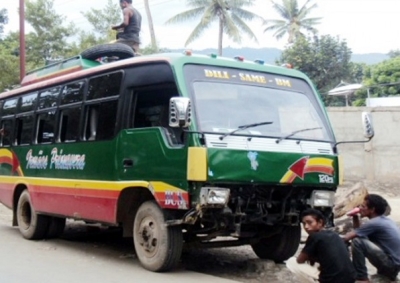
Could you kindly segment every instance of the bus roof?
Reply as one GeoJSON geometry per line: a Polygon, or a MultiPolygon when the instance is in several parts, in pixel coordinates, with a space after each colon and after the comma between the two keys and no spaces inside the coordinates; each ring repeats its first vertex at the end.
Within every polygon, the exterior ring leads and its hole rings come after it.
{"type": "Polygon", "coordinates": [[[21,83],[21,87],[0,94],[0,99],[24,92],[30,91],[46,87],[66,81],[74,80],[98,73],[105,72],[136,64],[141,64],[145,62],[168,62],[175,65],[195,64],[210,65],[235,68],[241,68],[249,70],[265,72],[270,72],[283,75],[307,79],[305,75],[299,71],[278,66],[265,64],[262,60],[248,61],[240,57],[231,58],[223,57],[219,57],[213,54],[209,55],[194,55],[186,53],[162,53],[135,57],[105,64],[95,61],[84,59],[79,56],[73,57],[58,63],[52,64],[36,70],[30,71],[21,83]]]}

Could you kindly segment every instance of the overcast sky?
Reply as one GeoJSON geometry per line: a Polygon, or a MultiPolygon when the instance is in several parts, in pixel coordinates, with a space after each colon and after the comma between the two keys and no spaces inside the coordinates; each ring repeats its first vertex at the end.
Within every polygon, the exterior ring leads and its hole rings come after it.
{"type": "MultiPolygon", "coordinates": [[[[322,17],[321,23],[317,28],[321,34],[337,35],[346,40],[353,53],[370,53],[374,52],[387,53],[391,50],[400,49],[400,38],[399,34],[400,20],[400,0],[314,0],[319,5],[310,16],[315,17],[322,17]]],[[[149,0],[158,41],[160,46],[166,48],[183,48],[187,37],[196,25],[195,21],[183,24],[165,25],[166,20],[178,13],[189,9],[185,4],[186,0],[149,0]]],[[[108,0],[55,0],[56,11],[66,16],[68,21],[72,21],[82,28],[91,28],[80,12],[95,8],[100,9],[105,6],[108,0]]],[[[271,33],[263,33],[265,28],[261,22],[253,22],[248,24],[257,36],[259,43],[254,43],[244,36],[242,44],[234,44],[228,40],[224,40],[224,47],[253,47],[257,48],[268,47],[276,47],[282,49],[286,43],[287,37],[277,41],[271,33]]],[[[218,32],[216,24],[205,32],[203,36],[187,47],[193,49],[216,48],[218,32]]],[[[18,9],[19,1],[15,0],[0,0],[0,7],[8,10],[10,21],[5,30],[6,32],[19,29],[18,9]]],[[[267,19],[280,19],[274,11],[269,0],[256,0],[256,5],[248,9],[267,19]]],[[[149,44],[150,40],[143,0],[133,0],[133,4],[143,15],[142,34],[141,34],[143,45],[149,44]]],[[[302,5],[306,0],[299,0],[302,5]]],[[[117,6],[120,1],[114,0],[117,6]]]]}

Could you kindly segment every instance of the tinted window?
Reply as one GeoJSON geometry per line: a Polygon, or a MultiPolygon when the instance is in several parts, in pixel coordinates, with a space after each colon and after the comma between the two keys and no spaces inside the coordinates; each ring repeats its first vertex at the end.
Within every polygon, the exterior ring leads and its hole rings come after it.
{"type": "Polygon", "coordinates": [[[39,115],[38,116],[38,131],[37,142],[40,143],[49,143],[53,142],[54,138],[55,128],[55,113],[53,112],[47,112],[39,115]]]}
{"type": "Polygon", "coordinates": [[[83,100],[85,83],[83,82],[78,82],[70,84],[69,84],[64,87],[61,93],[61,104],[68,104],[82,101],[83,100]]]}
{"type": "Polygon", "coordinates": [[[21,101],[20,112],[26,112],[34,110],[34,107],[37,100],[37,92],[29,94],[23,96],[21,101]]]}
{"type": "Polygon", "coordinates": [[[108,74],[104,76],[94,78],[89,81],[89,84],[87,100],[97,99],[104,98],[112,96],[119,95],[120,88],[122,77],[122,72],[117,72],[119,73],[108,74]]]}
{"type": "Polygon", "coordinates": [[[13,127],[13,120],[3,120],[1,126],[2,124],[0,131],[1,142],[3,146],[10,146],[11,144],[11,135],[13,127]]]}
{"type": "Polygon", "coordinates": [[[64,109],[61,113],[61,123],[60,138],[61,142],[68,142],[75,141],[79,139],[79,126],[81,110],[81,107],[75,107],[77,108],[64,109]]]}
{"type": "Polygon", "coordinates": [[[12,99],[5,101],[3,108],[2,115],[3,116],[12,115],[16,113],[17,107],[18,99],[14,98],[16,99],[12,99]]]}
{"type": "Polygon", "coordinates": [[[110,101],[93,105],[88,106],[87,118],[85,136],[86,140],[103,140],[112,138],[114,135],[116,123],[116,119],[118,100],[113,100],[115,101],[110,101]]]}
{"type": "Polygon", "coordinates": [[[58,102],[58,96],[60,91],[60,87],[55,87],[57,88],[54,88],[41,92],[39,96],[39,107],[37,108],[41,109],[53,107],[57,106],[58,102]]]}
{"type": "Polygon", "coordinates": [[[32,114],[27,116],[19,117],[16,121],[17,125],[16,130],[16,134],[15,143],[19,145],[23,145],[30,144],[31,142],[33,126],[33,118],[32,114]]]}

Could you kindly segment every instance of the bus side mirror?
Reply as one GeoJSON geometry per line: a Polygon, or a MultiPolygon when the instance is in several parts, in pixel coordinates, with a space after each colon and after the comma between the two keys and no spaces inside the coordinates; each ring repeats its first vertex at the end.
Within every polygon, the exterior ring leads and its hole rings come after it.
{"type": "Polygon", "coordinates": [[[362,112],[362,120],[364,133],[364,137],[370,139],[372,139],[374,135],[374,131],[372,123],[372,118],[370,113],[366,112],[362,112]]]}
{"type": "Polygon", "coordinates": [[[181,127],[186,128],[190,126],[191,122],[192,113],[191,106],[191,102],[189,98],[181,97],[173,97],[170,99],[169,110],[169,126],[174,128],[181,127]]]}

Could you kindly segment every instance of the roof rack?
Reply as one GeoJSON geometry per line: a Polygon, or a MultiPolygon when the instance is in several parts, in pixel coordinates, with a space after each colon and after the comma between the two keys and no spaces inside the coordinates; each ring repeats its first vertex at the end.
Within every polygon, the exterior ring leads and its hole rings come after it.
{"type": "Polygon", "coordinates": [[[54,63],[32,71],[27,73],[21,82],[21,86],[25,86],[31,84],[67,74],[94,67],[101,65],[101,62],[84,59],[80,56],[75,56],[59,62],[54,63]]]}

